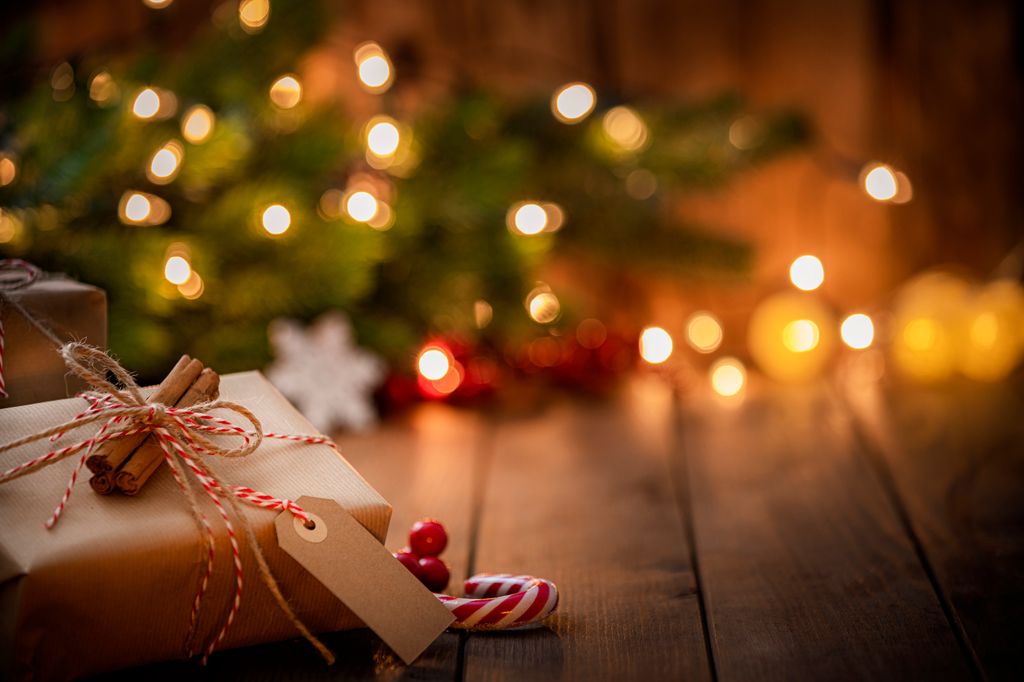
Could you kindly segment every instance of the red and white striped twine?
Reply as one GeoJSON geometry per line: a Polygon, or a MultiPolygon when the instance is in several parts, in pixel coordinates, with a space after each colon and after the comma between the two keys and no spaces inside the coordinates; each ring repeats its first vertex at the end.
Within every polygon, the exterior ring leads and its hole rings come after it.
{"type": "Polygon", "coordinates": [[[558,605],[558,594],[556,586],[550,581],[526,575],[479,573],[464,582],[465,597],[454,597],[443,594],[435,595],[457,620],[449,627],[470,630],[489,630],[515,628],[539,622],[551,614],[558,605]]]}
{"type": "Polygon", "coordinates": [[[97,432],[90,437],[40,455],[0,473],[0,484],[28,474],[81,452],[60,502],[45,525],[52,530],[63,513],[87,457],[102,443],[143,433],[152,433],[163,450],[164,458],[203,532],[206,545],[207,566],[193,603],[188,638],[191,643],[214,564],[215,546],[213,529],[194,496],[185,475],[190,472],[217,510],[228,535],[235,574],[235,591],[230,609],[218,632],[204,649],[203,663],[224,639],[238,612],[243,592],[243,566],[236,528],[225,502],[234,510],[236,519],[250,540],[251,549],[257,560],[258,572],[282,610],[300,632],[331,663],[334,657],[292,612],[268,568],[246,518],[234,505],[235,500],[270,510],[283,510],[307,524],[311,517],[297,503],[243,486],[224,484],[199,456],[243,457],[255,452],[265,437],[335,447],[330,439],[321,435],[263,433],[259,420],[246,407],[220,399],[185,409],[146,403],[129,374],[104,352],[74,342],[61,347],[61,351],[69,368],[98,390],[79,395],[89,403],[88,407],[69,421],[0,446],[2,452],[45,439],[55,442],[68,433],[89,425],[102,424],[97,432]],[[253,428],[248,429],[209,413],[217,409],[229,410],[248,421],[253,428]],[[111,371],[128,385],[122,390],[108,383],[105,370],[111,371]],[[232,437],[242,440],[236,448],[226,447],[209,439],[232,437]]]}
{"type": "MultiPolygon", "coordinates": [[[[6,299],[3,292],[23,288],[34,282],[39,276],[41,272],[37,267],[21,259],[0,259],[0,312],[2,314],[3,303],[6,299]]],[[[0,313],[0,398],[8,398],[5,379],[5,330],[2,315],[0,313]]]]}

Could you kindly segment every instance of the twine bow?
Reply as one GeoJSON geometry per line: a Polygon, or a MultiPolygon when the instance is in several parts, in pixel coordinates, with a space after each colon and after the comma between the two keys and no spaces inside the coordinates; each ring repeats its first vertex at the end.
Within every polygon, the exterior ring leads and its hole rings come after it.
{"type": "MultiPolygon", "coordinates": [[[[5,331],[2,318],[2,310],[5,304],[12,303],[14,307],[24,312],[20,305],[15,303],[6,296],[4,292],[20,289],[28,286],[38,279],[41,273],[40,269],[28,262],[20,259],[0,259],[0,398],[8,398],[4,376],[5,331]]],[[[27,318],[32,319],[27,314],[27,318]]]]}
{"type": "Polygon", "coordinates": [[[80,394],[89,404],[87,409],[66,422],[0,446],[1,453],[47,438],[54,443],[72,431],[99,424],[99,429],[89,437],[31,459],[0,474],[0,485],[81,453],[61,500],[45,525],[50,530],[59,521],[87,457],[102,443],[143,433],[151,434],[158,442],[179,489],[185,495],[206,542],[207,567],[193,603],[185,651],[194,656],[199,610],[213,570],[215,551],[214,531],[197,499],[189,478],[189,473],[214,504],[228,534],[232,552],[236,587],[232,606],[216,636],[206,646],[202,660],[204,664],[231,627],[240,605],[243,586],[242,560],[237,534],[228,509],[234,514],[251,548],[260,575],[280,608],[304,638],[310,642],[330,665],[335,660],[331,653],[293,613],[273,576],[249,523],[236,504],[240,501],[267,509],[286,511],[308,524],[312,517],[293,501],[280,498],[245,487],[225,484],[210,467],[209,457],[246,457],[257,450],[265,437],[336,447],[328,437],[265,433],[256,415],[240,404],[224,400],[205,402],[186,409],[147,402],[131,374],[102,350],[77,342],[60,345],[59,351],[69,369],[94,389],[80,394]],[[227,419],[209,414],[215,410],[229,411],[249,424],[247,429],[227,419]],[[239,439],[233,448],[213,440],[225,438],[239,439]],[[107,379],[112,374],[118,385],[107,379]]]}

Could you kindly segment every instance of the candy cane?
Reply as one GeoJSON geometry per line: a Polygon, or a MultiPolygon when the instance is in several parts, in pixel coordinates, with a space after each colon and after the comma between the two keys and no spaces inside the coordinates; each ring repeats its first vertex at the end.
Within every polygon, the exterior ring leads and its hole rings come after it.
{"type": "Polygon", "coordinates": [[[464,583],[465,597],[454,597],[443,594],[435,595],[448,610],[455,616],[456,620],[450,627],[458,629],[477,630],[489,630],[519,627],[541,621],[553,612],[558,603],[558,593],[555,585],[550,581],[526,575],[498,574],[481,573],[473,576],[464,583]]]}

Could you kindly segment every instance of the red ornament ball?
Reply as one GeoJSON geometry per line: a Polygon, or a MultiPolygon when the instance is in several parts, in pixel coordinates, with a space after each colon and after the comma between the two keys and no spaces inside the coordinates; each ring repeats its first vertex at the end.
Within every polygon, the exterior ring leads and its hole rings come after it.
{"type": "Polygon", "coordinates": [[[409,537],[409,544],[415,554],[424,557],[437,557],[445,548],[448,540],[446,531],[441,523],[432,519],[424,519],[417,522],[412,526],[409,537]]]}
{"type": "Polygon", "coordinates": [[[447,565],[440,559],[434,556],[425,556],[420,558],[418,563],[420,572],[419,577],[421,581],[427,588],[433,592],[442,592],[447,586],[450,579],[450,574],[447,565]]]}
{"type": "Polygon", "coordinates": [[[419,561],[419,557],[406,548],[394,553],[395,558],[407,568],[413,575],[422,580],[421,571],[419,561]]]}

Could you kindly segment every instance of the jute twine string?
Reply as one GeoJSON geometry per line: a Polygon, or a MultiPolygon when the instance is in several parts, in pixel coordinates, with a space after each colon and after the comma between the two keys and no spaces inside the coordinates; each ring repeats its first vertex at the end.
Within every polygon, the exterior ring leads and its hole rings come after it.
{"type": "Polygon", "coordinates": [[[70,420],[0,445],[0,454],[48,438],[55,442],[68,433],[94,424],[100,427],[92,436],[35,457],[0,474],[0,484],[25,476],[81,452],[63,497],[46,525],[50,529],[59,521],[86,458],[103,442],[150,432],[161,446],[165,459],[205,538],[207,567],[193,604],[189,631],[186,638],[186,652],[194,654],[200,608],[214,567],[215,535],[192,487],[195,481],[213,503],[227,531],[231,547],[236,586],[233,603],[219,631],[204,649],[203,663],[223,640],[236,616],[241,601],[243,580],[241,552],[232,517],[239,523],[256,562],[259,575],[279,607],[299,633],[313,645],[329,665],[335,656],[317,639],[291,609],[272,574],[248,520],[237,505],[239,500],[263,508],[286,511],[309,525],[311,518],[295,501],[275,497],[246,487],[225,484],[210,466],[209,457],[246,457],[257,450],[265,437],[336,446],[325,436],[265,433],[258,418],[244,406],[228,400],[212,400],[186,409],[148,403],[131,374],[104,351],[78,342],[64,343],[22,308],[21,312],[50,340],[56,344],[69,370],[86,382],[93,390],[79,394],[89,402],[88,408],[70,420]],[[216,410],[229,411],[249,423],[246,429],[230,420],[210,414],[216,410]],[[219,444],[210,438],[237,437],[241,441],[235,448],[219,444]],[[107,378],[112,374],[117,384],[107,378]]]}

